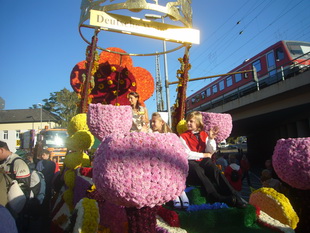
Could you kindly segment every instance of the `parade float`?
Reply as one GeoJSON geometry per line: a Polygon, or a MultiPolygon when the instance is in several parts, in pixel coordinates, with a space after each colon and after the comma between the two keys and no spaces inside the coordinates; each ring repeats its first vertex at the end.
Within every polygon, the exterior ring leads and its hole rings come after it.
{"type": "MultiPolygon", "coordinates": [[[[252,193],[249,203],[245,209],[232,208],[223,203],[211,203],[202,195],[199,187],[186,187],[185,182],[188,170],[187,157],[177,135],[173,133],[161,134],[129,132],[132,122],[132,114],[127,97],[128,93],[135,91],[139,93],[142,106],[154,91],[154,80],[150,72],[140,67],[135,67],[129,53],[117,47],[102,49],[97,45],[98,25],[94,28],[94,35],[91,41],[88,46],[86,52],[86,60],[76,64],[71,73],[70,81],[73,89],[80,98],[80,113],[71,119],[68,128],[69,137],[66,144],[70,151],[66,156],[63,169],[58,181],[63,183],[54,199],[52,213],[52,232],[72,232],[139,233],[158,232],[162,233],[175,232],[203,233],[208,232],[294,232],[299,220],[288,198],[272,189],[259,189],[252,193]],[[187,209],[175,209],[169,203],[182,193],[184,189],[191,203],[187,209]],[[100,142],[93,155],[89,150],[94,144],[95,140],[100,142]],[[99,55],[97,49],[103,50],[99,55]]],[[[127,9],[132,12],[138,12],[143,9],[152,9],[167,14],[171,17],[184,23],[187,27],[191,28],[191,9],[188,1],[168,2],[164,9],[156,3],[150,3],[145,0],[108,4],[103,1],[82,0],[80,27],[84,27],[91,14],[90,10],[109,12],[110,10],[127,9]],[[177,10],[178,5],[182,11],[177,10]]],[[[309,143],[303,142],[304,153],[302,158],[295,153],[289,160],[278,159],[278,152],[285,148],[291,152],[295,146],[285,144],[283,147],[280,141],[275,150],[274,160],[276,172],[287,182],[299,188],[308,189],[309,176],[309,143]],[[293,162],[298,162],[305,171],[300,175],[295,172],[287,173],[283,171],[293,162]],[[296,181],[296,176],[301,181],[296,181]]],[[[184,55],[180,60],[180,68],[177,72],[178,83],[177,88],[177,96],[172,115],[172,126],[179,134],[186,130],[185,118],[185,103],[188,72],[191,67],[188,54],[190,47],[189,43],[184,43],[179,47],[186,47],[184,55]]],[[[214,127],[220,128],[217,143],[228,138],[233,127],[231,115],[216,113],[202,113],[206,131],[214,127]]]]}

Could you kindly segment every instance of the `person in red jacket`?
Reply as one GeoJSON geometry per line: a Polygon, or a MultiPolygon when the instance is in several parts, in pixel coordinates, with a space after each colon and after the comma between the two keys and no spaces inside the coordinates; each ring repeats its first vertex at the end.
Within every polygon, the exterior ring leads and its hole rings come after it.
{"type": "Polygon", "coordinates": [[[243,173],[241,167],[235,162],[237,161],[235,156],[233,155],[229,155],[229,166],[227,166],[224,172],[224,174],[226,178],[234,189],[237,191],[241,191],[242,189],[242,177],[243,173]]]}
{"type": "Polygon", "coordinates": [[[229,205],[245,209],[246,205],[215,164],[211,159],[212,155],[216,150],[216,143],[214,139],[217,135],[219,128],[214,128],[210,130],[209,134],[203,130],[202,114],[196,110],[187,115],[186,121],[188,130],[184,133],[180,135],[181,142],[182,142],[188,155],[189,165],[189,174],[187,178],[187,185],[198,185],[202,186],[208,200],[214,202],[223,202],[229,205]]]}

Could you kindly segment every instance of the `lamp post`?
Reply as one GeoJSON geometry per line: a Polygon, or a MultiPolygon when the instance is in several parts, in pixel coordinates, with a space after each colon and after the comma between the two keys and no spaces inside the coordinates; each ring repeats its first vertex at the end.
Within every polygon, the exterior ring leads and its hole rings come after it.
{"type": "Polygon", "coordinates": [[[42,113],[43,105],[40,103],[36,104],[40,106],[41,106],[40,113],[40,126],[41,124],[40,129],[42,129],[42,113]]]}
{"type": "MultiPolygon", "coordinates": [[[[166,98],[166,102],[168,115],[168,124],[171,128],[171,118],[170,101],[170,95],[169,86],[168,69],[167,59],[166,48],[166,42],[167,41],[163,40],[163,44],[164,60],[165,81],[166,98]]],[[[158,15],[154,14],[145,14],[145,18],[148,19],[161,19],[161,22],[164,23],[164,18],[165,16],[158,15]]]]}

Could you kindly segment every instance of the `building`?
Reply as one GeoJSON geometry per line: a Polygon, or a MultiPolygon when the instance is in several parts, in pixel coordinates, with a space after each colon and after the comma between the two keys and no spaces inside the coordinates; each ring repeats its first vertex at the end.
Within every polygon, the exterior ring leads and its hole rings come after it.
{"type": "Polygon", "coordinates": [[[6,110],[0,110],[0,140],[4,141],[8,144],[10,151],[15,152],[19,148],[20,144],[20,134],[26,131],[34,129],[37,132],[46,127],[51,128],[59,127],[58,123],[59,119],[57,116],[41,108],[34,109],[28,109],[6,110]]]}

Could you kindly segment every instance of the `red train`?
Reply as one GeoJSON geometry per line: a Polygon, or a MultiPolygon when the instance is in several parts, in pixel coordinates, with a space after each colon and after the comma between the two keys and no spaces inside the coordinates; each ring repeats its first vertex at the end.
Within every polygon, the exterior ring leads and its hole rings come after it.
{"type": "Polygon", "coordinates": [[[279,41],[261,52],[250,59],[245,60],[242,64],[229,72],[232,73],[247,70],[252,70],[255,66],[257,74],[257,78],[255,82],[253,72],[242,73],[230,75],[225,75],[220,77],[216,80],[193,94],[186,99],[186,112],[196,111],[205,111],[251,93],[258,90],[290,77],[296,74],[304,71],[310,68],[310,42],[288,41],[279,41]]]}

